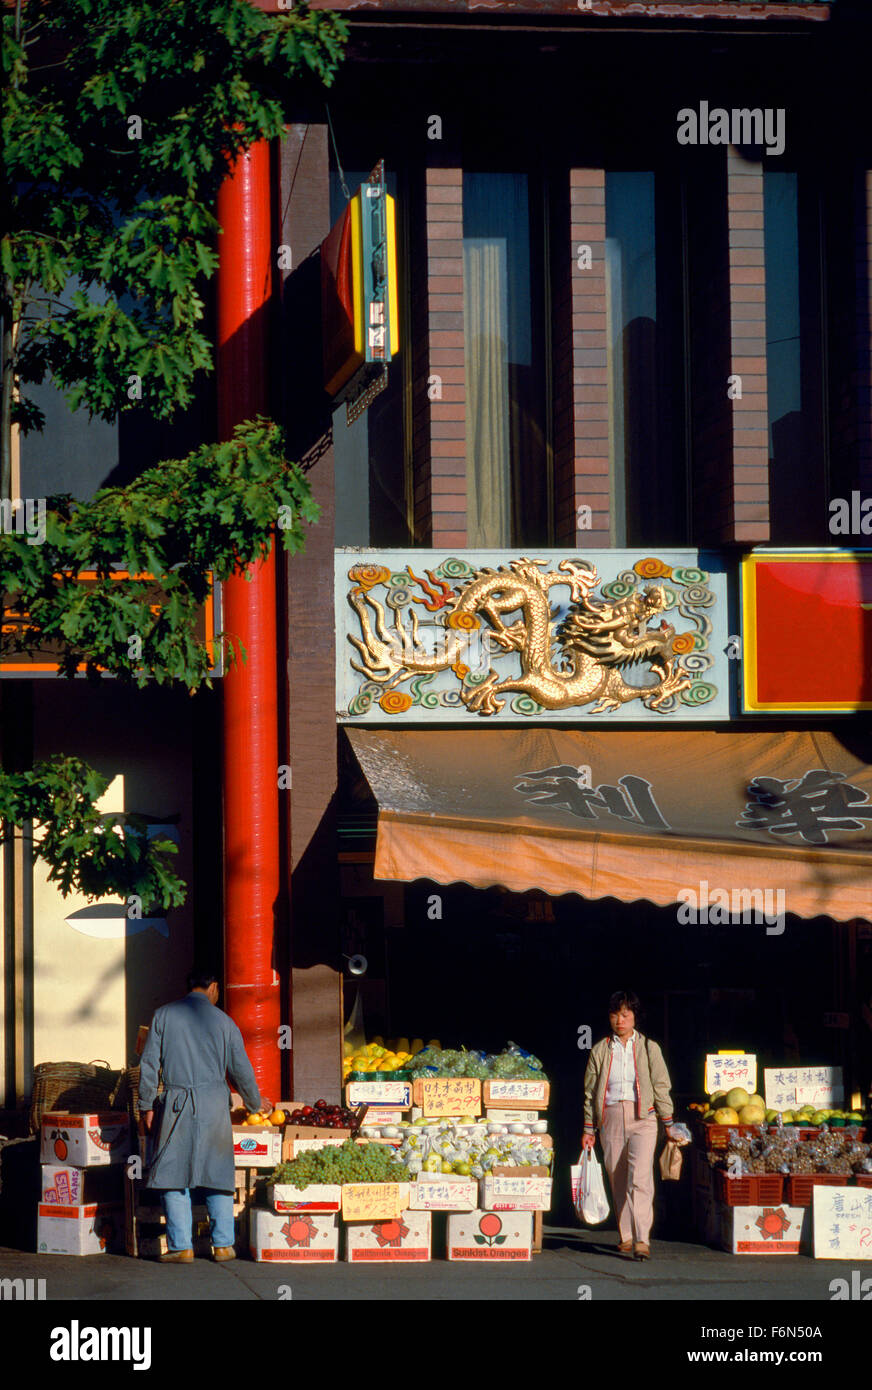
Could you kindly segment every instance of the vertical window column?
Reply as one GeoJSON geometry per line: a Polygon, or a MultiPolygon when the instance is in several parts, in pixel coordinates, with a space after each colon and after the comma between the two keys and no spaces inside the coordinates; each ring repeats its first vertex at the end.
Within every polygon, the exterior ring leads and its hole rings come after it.
{"type": "Polygon", "coordinates": [[[423,308],[423,350],[416,360],[414,395],[415,428],[414,439],[415,473],[414,511],[416,541],[433,547],[446,546],[461,547],[467,544],[466,519],[465,361],[463,323],[463,246],[462,169],[427,169],[425,195],[426,257],[426,293],[423,308]]]}
{"type": "Polygon", "coordinates": [[[723,383],[732,407],[732,525],[721,525],[718,539],[757,542],[769,540],[769,461],[765,255],[764,244],[764,189],[762,165],[746,159],[731,145],[727,159],[727,187],[729,244],[730,360],[730,383],[723,383]]]}
{"type": "Polygon", "coordinates": [[[559,543],[604,549],[612,543],[612,503],[609,449],[609,411],[607,365],[607,314],[605,252],[605,173],[603,169],[581,168],[569,171],[569,195],[570,275],[555,292],[555,429],[556,530],[559,543]]]}

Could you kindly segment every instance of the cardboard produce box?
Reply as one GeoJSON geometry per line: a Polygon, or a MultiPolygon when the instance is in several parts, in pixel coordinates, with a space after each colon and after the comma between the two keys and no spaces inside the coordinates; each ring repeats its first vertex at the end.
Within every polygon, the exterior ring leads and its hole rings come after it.
{"type": "Polygon", "coordinates": [[[124,1253],[124,1212],[123,1203],[104,1203],[59,1205],[55,1203],[42,1203],[38,1204],[37,1253],[84,1256],[93,1254],[124,1253]]]}
{"type": "Polygon", "coordinates": [[[483,1082],[483,1099],[485,1107],[542,1110],[548,1107],[550,1095],[550,1084],[544,1080],[492,1080],[483,1082]]]}
{"type": "Polygon", "coordinates": [[[40,1160],[41,1164],[66,1165],[83,1168],[124,1162],[132,1151],[129,1120],[125,1112],[74,1113],[56,1111],[43,1115],[40,1132],[40,1160]]]}
{"type": "Polygon", "coordinates": [[[289,1161],[306,1151],[320,1149],[330,1145],[341,1145],[353,1136],[353,1131],[349,1129],[325,1129],[314,1126],[298,1126],[286,1125],[284,1128],[281,1147],[281,1161],[289,1161]]]}
{"type": "Polygon", "coordinates": [[[447,1219],[447,1258],[451,1261],[513,1260],[528,1261],[532,1258],[533,1212],[514,1212],[506,1213],[486,1212],[478,1209],[469,1214],[449,1215],[447,1219]]]}
{"type": "Polygon", "coordinates": [[[247,1125],[232,1126],[235,1167],[250,1167],[275,1168],[282,1160],[282,1129],[273,1126],[247,1125]]]}
{"type": "Polygon", "coordinates": [[[350,1263],[401,1262],[428,1262],[431,1258],[431,1215],[429,1211],[407,1210],[397,1217],[373,1222],[349,1222],[346,1227],[346,1261],[350,1263]]]}
{"type": "Polygon", "coordinates": [[[334,1262],[338,1260],[339,1233],[339,1219],[337,1214],[318,1214],[300,1211],[277,1214],[261,1208],[252,1208],[250,1215],[250,1249],[253,1259],[259,1262],[334,1262]]]}
{"type": "Polygon", "coordinates": [[[287,1184],[268,1184],[266,1191],[266,1201],[271,1210],[276,1213],[303,1211],[330,1213],[340,1212],[342,1206],[342,1186],[337,1184],[311,1184],[305,1188],[299,1189],[287,1184]]]}
{"type": "Polygon", "coordinates": [[[538,1110],[532,1109],[516,1109],[487,1107],[485,1113],[485,1119],[506,1124],[516,1122],[529,1125],[539,1122],[542,1118],[538,1110]]]}
{"type": "Polygon", "coordinates": [[[468,1179],[458,1175],[432,1175],[424,1174],[410,1184],[410,1195],[409,1208],[413,1211],[441,1211],[466,1212],[475,1210],[478,1204],[478,1183],[476,1179],[468,1179]]]}
{"type": "Polygon", "coordinates": [[[42,1164],[41,1169],[41,1203],[70,1206],[103,1202],[123,1202],[124,1170],[119,1164],[88,1169],[65,1165],[42,1164]]]}
{"type": "Polygon", "coordinates": [[[730,1207],[720,1204],[721,1232],[721,1245],[730,1253],[745,1255],[798,1255],[811,1246],[811,1212],[809,1208],[792,1207],[782,1203],[773,1207],[730,1207]]]}
{"type": "Polygon", "coordinates": [[[386,1080],[361,1082],[349,1082],[346,1086],[346,1106],[351,1108],[363,1105],[378,1105],[406,1111],[412,1106],[412,1083],[386,1080]]]}
{"type": "Polygon", "coordinates": [[[552,1181],[549,1177],[507,1176],[491,1173],[481,1179],[481,1208],[490,1211],[550,1211],[552,1191],[552,1181]]]}

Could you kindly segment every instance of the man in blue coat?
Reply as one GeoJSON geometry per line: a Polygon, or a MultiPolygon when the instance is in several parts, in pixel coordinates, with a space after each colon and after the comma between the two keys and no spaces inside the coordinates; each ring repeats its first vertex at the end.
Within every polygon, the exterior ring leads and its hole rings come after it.
{"type": "Polygon", "coordinates": [[[153,1139],[153,1155],[144,1186],[161,1190],[167,1223],[168,1251],[160,1257],[163,1262],[189,1262],[193,1260],[191,1190],[202,1189],[209,1215],[214,1260],[235,1259],[233,1206],[234,1162],[227,1074],[251,1113],[270,1108],[262,1097],[238,1027],[217,1005],[219,986],[214,972],[195,969],[188,978],[188,996],[156,1010],[140,1062],[140,1108],[147,1132],[153,1139]],[[161,1073],[165,1091],[157,1097],[158,1081],[161,1073]]]}

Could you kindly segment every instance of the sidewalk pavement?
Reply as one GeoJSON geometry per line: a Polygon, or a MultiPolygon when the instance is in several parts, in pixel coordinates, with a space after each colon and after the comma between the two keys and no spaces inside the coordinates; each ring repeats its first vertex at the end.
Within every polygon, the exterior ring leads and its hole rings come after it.
{"type": "MultiPolygon", "coordinates": [[[[617,1233],[545,1226],[544,1250],[529,1263],[487,1265],[434,1259],[431,1263],[350,1267],[343,1259],[332,1265],[258,1264],[243,1256],[224,1264],[198,1259],[192,1265],[175,1266],[111,1255],[80,1257],[42,1255],[0,1248],[0,1279],[45,1279],[45,1301],[278,1301],[283,1300],[384,1301],[709,1301],[717,1303],[831,1302],[830,1282],[840,1276],[850,1281],[855,1263],[798,1256],[737,1256],[703,1246],[671,1241],[653,1241],[650,1262],[627,1261],[616,1254],[617,1233]]],[[[872,1267],[864,1263],[861,1273],[872,1276],[872,1267]]],[[[2,1286],[0,1299],[12,1297],[2,1286]]]]}

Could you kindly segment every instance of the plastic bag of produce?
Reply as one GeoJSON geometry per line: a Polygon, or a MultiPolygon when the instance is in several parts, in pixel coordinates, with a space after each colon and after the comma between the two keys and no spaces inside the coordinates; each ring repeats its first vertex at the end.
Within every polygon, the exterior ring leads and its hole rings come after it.
{"type": "Polygon", "coordinates": [[[592,1149],[582,1151],[578,1164],[571,1166],[571,1176],[573,1199],[577,1215],[581,1221],[591,1224],[598,1224],[605,1220],[609,1213],[609,1208],[600,1163],[592,1149]]]}

